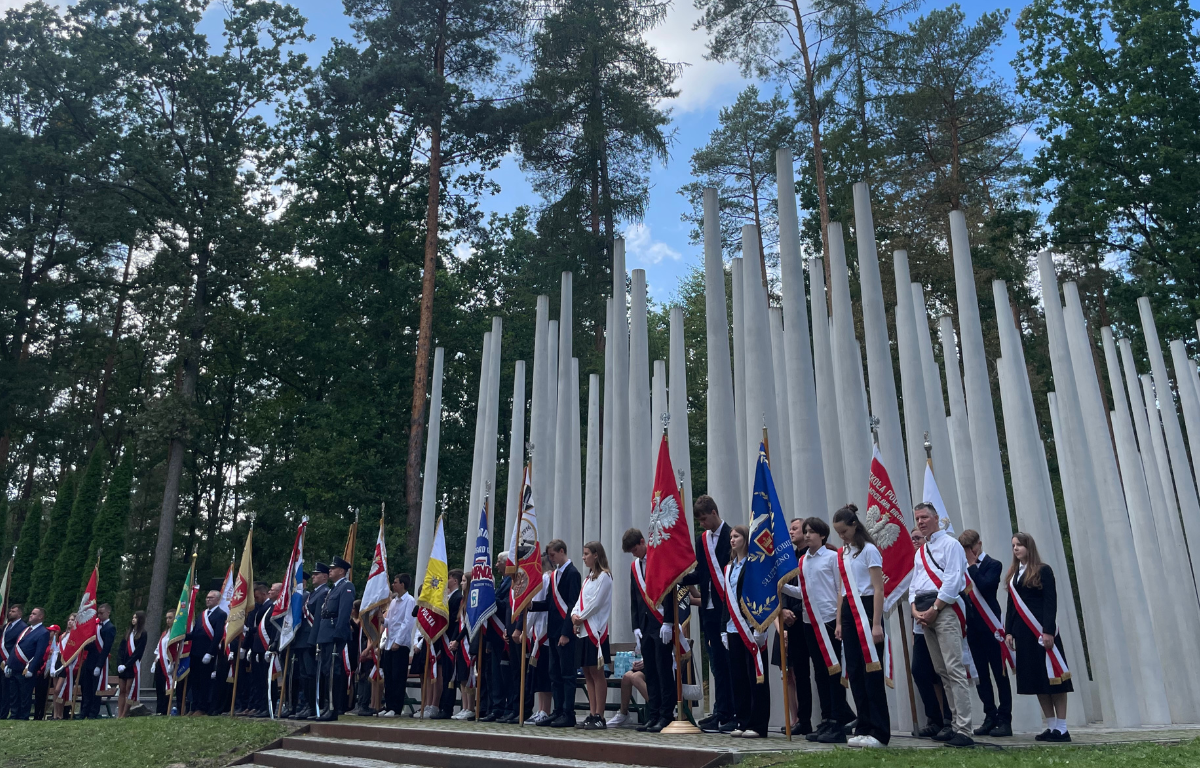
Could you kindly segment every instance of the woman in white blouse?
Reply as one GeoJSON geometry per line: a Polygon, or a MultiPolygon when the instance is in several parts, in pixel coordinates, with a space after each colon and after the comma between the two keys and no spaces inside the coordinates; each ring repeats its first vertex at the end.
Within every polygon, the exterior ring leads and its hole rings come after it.
{"type": "Polygon", "coordinates": [[[882,626],[884,591],[881,553],[857,514],[857,506],[850,504],[837,511],[833,518],[833,527],[845,543],[839,554],[839,577],[842,582],[839,594],[835,636],[841,641],[845,658],[845,672],[854,700],[857,714],[856,735],[849,740],[850,746],[869,747],[885,746],[890,739],[890,718],[887,705],[885,675],[882,666],[885,639],[882,626]],[[857,596],[857,607],[852,605],[847,595],[857,596]]]}
{"type": "Polygon", "coordinates": [[[583,546],[583,561],[587,574],[582,585],[578,602],[572,611],[571,619],[577,636],[584,641],[577,643],[577,663],[583,670],[589,703],[589,715],[582,724],[586,730],[606,729],[604,714],[607,692],[603,666],[609,662],[611,656],[608,637],[613,582],[604,548],[600,542],[592,541],[583,546]]]}

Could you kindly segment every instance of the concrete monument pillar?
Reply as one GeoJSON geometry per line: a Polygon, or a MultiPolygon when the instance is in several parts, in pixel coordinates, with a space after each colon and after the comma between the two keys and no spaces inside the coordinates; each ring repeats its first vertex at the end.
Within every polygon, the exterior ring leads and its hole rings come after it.
{"type": "Polygon", "coordinates": [[[549,542],[559,534],[555,529],[554,508],[557,465],[557,419],[559,388],[559,320],[549,320],[547,324],[547,402],[544,432],[545,449],[534,447],[537,454],[545,459],[541,465],[535,458],[534,473],[535,497],[539,505],[538,510],[539,535],[549,542]]]}
{"type": "Polygon", "coordinates": [[[865,512],[872,448],[866,401],[863,395],[861,357],[855,337],[841,223],[830,222],[827,231],[830,254],[830,288],[832,304],[831,333],[831,349],[835,379],[842,450],[845,486],[841,500],[834,502],[833,507],[839,507],[850,501],[865,512]]]}
{"type": "MultiPolygon", "coordinates": [[[[556,396],[551,396],[550,377],[556,378],[557,372],[551,373],[548,347],[549,325],[549,296],[539,295],[536,301],[534,354],[532,395],[530,413],[530,442],[535,444],[531,458],[533,466],[533,493],[536,506],[541,509],[544,499],[552,493],[553,461],[552,441],[548,434],[549,414],[556,406],[556,396]]],[[[543,537],[548,529],[544,527],[538,533],[543,537]]]]}
{"type": "Polygon", "coordinates": [[[525,372],[525,362],[517,360],[514,367],[514,388],[510,431],[504,537],[499,543],[499,548],[507,547],[518,515],[524,460],[526,399],[525,394],[526,377],[525,372]]]}
{"type": "Polygon", "coordinates": [[[426,450],[423,479],[421,516],[419,531],[416,579],[423,580],[431,549],[437,513],[436,498],[439,448],[440,444],[440,428],[444,363],[444,348],[436,347],[434,357],[426,450]]]}
{"type": "Polygon", "coordinates": [[[776,399],[776,412],[780,427],[780,434],[771,438],[774,449],[772,455],[777,457],[776,462],[780,469],[780,479],[776,480],[777,490],[788,517],[808,515],[797,503],[799,489],[796,485],[797,474],[792,472],[797,456],[791,438],[790,400],[788,390],[788,377],[786,369],[785,336],[782,308],[769,307],[770,337],[776,399]]]}
{"type": "MultiPolygon", "coordinates": [[[[627,303],[625,261],[625,241],[617,238],[614,242],[613,285],[613,323],[609,331],[606,344],[613,345],[613,400],[612,431],[604,436],[604,440],[612,440],[612,534],[614,543],[619,544],[621,535],[632,523],[632,511],[629,504],[630,489],[629,372],[629,335],[627,321],[627,303]]],[[[629,616],[630,567],[633,557],[622,552],[618,545],[608,553],[614,582],[613,593],[613,616],[629,616]]],[[[633,641],[632,629],[627,622],[618,621],[609,625],[612,642],[628,643],[633,641]]]]}
{"type": "Polygon", "coordinates": [[[578,399],[573,400],[572,375],[571,363],[573,352],[573,276],[571,272],[563,272],[561,278],[560,307],[558,331],[558,367],[555,448],[554,499],[551,511],[555,537],[563,539],[568,545],[568,555],[573,558],[577,556],[576,548],[581,544],[570,538],[574,533],[571,523],[571,489],[573,427],[572,410],[578,420],[578,399]]]}
{"type": "MultiPolygon", "coordinates": [[[[612,552],[613,540],[613,472],[612,441],[614,397],[612,368],[614,344],[608,343],[613,329],[613,302],[610,297],[606,302],[606,340],[604,356],[603,399],[600,449],[601,467],[599,502],[599,516],[600,538],[608,552],[612,552]]],[[[589,457],[591,452],[589,437],[589,457]]]]}
{"type": "Polygon", "coordinates": [[[661,425],[651,413],[650,394],[650,365],[648,353],[647,308],[647,289],[644,269],[632,270],[631,291],[630,360],[629,373],[631,485],[630,508],[634,523],[644,525],[650,510],[653,481],[655,436],[660,433],[661,425]]]}
{"type": "Polygon", "coordinates": [[[919,361],[922,369],[931,439],[934,445],[933,464],[935,475],[939,480],[939,487],[947,504],[951,520],[958,532],[964,530],[954,459],[954,448],[950,435],[940,370],[935,360],[923,290],[920,283],[912,282],[910,288],[919,352],[919,361]]]}
{"type": "Polygon", "coordinates": [[[947,422],[953,448],[954,462],[963,526],[977,531],[981,528],[977,498],[978,488],[975,478],[974,461],[966,402],[960,376],[960,360],[956,344],[952,318],[948,315],[942,315],[939,319],[939,330],[945,365],[945,376],[950,412],[947,422]]]}
{"type": "Polygon", "coordinates": [[[746,443],[747,425],[746,398],[747,394],[745,346],[744,289],[744,258],[736,257],[731,260],[732,315],[734,404],[737,450],[737,467],[739,482],[737,504],[729,511],[736,513],[727,519],[742,521],[747,518],[751,482],[746,473],[746,457],[753,448],[746,443]]]}
{"type": "MultiPolygon", "coordinates": [[[[922,500],[926,459],[924,449],[925,435],[934,436],[931,427],[918,341],[907,253],[901,249],[893,252],[893,265],[896,284],[896,299],[895,322],[901,374],[901,392],[904,404],[904,432],[906,441],[912,507],[922,500]]],[[[944,483],[953,494],[953,512],[951,522],[957,522],[957,494],[951,479],[935,474],[940,488],[944,483]]],[[[946,443],[936,447],[942,453],[949,453],[951,447],[946,443]]],[[[944,491],[943,498],[949,513],[951,507],[950,500],[944,491]]]]}
{"type": "Polygon", "coordinates": [[[484,333],[482,348],[480,380],[477,400],[476,417],[472,462],[472,468],[467,525],[467,538],[469,543],[465,545],[464,559],[473,556],[474,536],[470,534],[472,525],[478,531],[478,511],[482,503],[483,489],[484,446],[486,441],[486,431],[489,385],[490,387],[491,357],[493,349],[491,331],[484,333]]]}
{"type": "Polygon", "coordinates": [[[608,548],[601,535],[600,501],[601,495],[601,486],[600,469],[601,464],[600,433],[600,376],[592,373],[589,377],[589,397],[587,430],[586,489],[584,504],[584,541],[600,540],[608,548]]]}
{"type": "MultiPolygon", "coordinates": [[[[818,418],[826,497],[826,506],[813,514],[827,521],[831,519],[834,510],[845,502],[846,483],[843,461],[843,450],[838,412],[838,402],[830,338],[830,325],[827,308],[823,261],[816,257],[809,259],[809,273],[811,284],[810,309],[818,418]]],[[[836,534],[831,534],[831,541],[837,542],[836,534]]]]}
{"type": "Polygon", "coordinates": [[[571,371],[570,382],[572,407],[569,416],[571,431],[571,439],[568,451],[570,458],[568,482],[568,529],[576,547],[582,552],[582,547],[585,542],[583,533],[584,525],[582,490],[583,485],[582,448],[581,438],[579,368],[578,359],[573,357],[571,361],[571,371]]]}
{"type": "Polygon", "coordinates": [[[1194,385],[1197,369],[1195,363],[1187,357],[1186,347],[1183,341],[1174,340],[1169,343],[1176,379],[1176,383],[1180,407],[1183,415],[1187,433],[1187,443],[1194,461],[1200,458],[1200,394],[1194,385]]]}

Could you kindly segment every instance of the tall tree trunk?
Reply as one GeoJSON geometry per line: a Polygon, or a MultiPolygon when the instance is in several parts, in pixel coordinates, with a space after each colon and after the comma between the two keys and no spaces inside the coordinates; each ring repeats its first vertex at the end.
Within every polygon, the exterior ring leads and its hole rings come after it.
{"type": "MultiPolygon", "coordinates": [[[[823,149],[819,110],[817,101],[814,69],[810,56],[806,38],[803,17],[797,0],[791,0],[797,33],[797,39],[800,47],[805,70],[805,93],[807,101],[813,146],[814,172],[819,203],[823,260],[826,286],[832,285],[829,259],[828,228],[830,216],[823,157],[823,149]]],[[[831,313],[831,294],[827,293],[826,299],[827,311],[831,313]]]]}
{"type": "MultiPolygon", "coordinates": [[[[429,375],[436,264],[439,241],[438,234],[440,199],[442,113],[440,107],[435,112],[431,123],[424,265],[413,392],[410,417],[410,430],[406,466],[407,547],[410,552],[417,552],[421,518],[422,476],[422,451],[425,433],[426,399],[429,375]]],[[[440,30],[435,52],[435,69],[438,80],[444,76],[447,3],[443,1],[439,21],[440,30]]]]}
{"type": "MultiPolygon", "coordinates": [[[[178,513],[181,481],[184,456],[187,449],[187,435],[179,434],[170,440],[166,476],[146,611],[148,637],[158,637],[163,614],[176,519],[178,513]]],[[[206,330],[207,312],[207,267],[210,256],[210,246],[206,243],[199,251],[196,268],[196,283],[192,306],[192,315],[187,332],[181,342],[182,373],[178,390],[181,402],[189,404],[194,400],[199,375],[202,341],[206,330]]],[[[151,658],[144,658],[143,669],[148,676],[151,658]]]]}
{"type": "MultiPolygon", "coordinates": [[[[765,261],[765,253],[760,208],[759,186],[760,180],[755,178],[752,173],[751,178],[751,189],[753,209],[760,263],[760,275],[764,289],[768,288],[767,272],[765,261]]],[[[753,166],[753,160],[749,165],[753,166]]],[[[767,295],[769,300],[769,291],[767,295]]]]}
{"type": "Polygon", "coordinates": [[[116,355],[122,327],[125,303],[128,293],[128,286],[133,254],[133,246],[131,242],[127,248],[127,255],[115,312],[112,332],[97,395],[93,418],[93,433],[89,443],[89,454],[101,436],[104,416],[107,410],[107,396],[114,372],[116,355]]]}

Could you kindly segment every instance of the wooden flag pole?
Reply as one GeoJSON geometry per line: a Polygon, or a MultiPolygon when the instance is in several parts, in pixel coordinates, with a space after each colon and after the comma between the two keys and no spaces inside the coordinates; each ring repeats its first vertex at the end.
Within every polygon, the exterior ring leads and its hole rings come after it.
{"type": "Polygon", "coordinates": [[[429,667],[433,662],[433,656],[429,647],[431,644],[427,639],[425,648],[426,658],[426,662],[423,666],[422,673],[420,693],[420,701],[418,717],[423,719],[426,705],[428,675],[429,673],[429,667]]]}
{"type": "MultiPolygon", "coordinates": [[[[527,651],[528,608],[521,615],[521,632],[522,636],[521,645],[519,702],[518,727],[524,727],[527,664],[526,649],[527,651]]],[[[521,488],[518,498],[518,517],[515,523],[515,551],[510,554],[516,564],[512,572],[506,575],[514,577],[513,584],[515,584],[515,576],[520,567],[521,524],[523,520],[525,481],[527,474],[523,472],[521,488]]],[[[528,466],[528,475],[531,475],[533,442],[526,442],[526,450],[530,455],[528,466]]],[[[476,711],[478,712],[479,701],[477,696],[476,711]]]]}
{"type": "Polygon", "coordinates": [[[239,652],[234,654],[234,660],[233,658],[234,668],[233,681],[231,697],[230,716],[235,715],[236,703],[236,698],[240,668],[241,665],[239,656],[241,649],[241,640],[238,639],[239,652]]]}
{"type": "MultiPolygon", "coordinates": [[[[668,598],[672,601],[673,607],[672,630],[672,640],[675,663],[675,674],[677,701],[677,708],[676,719],[663,728],[662,733],[677,734],[698,734],[702,732],[700,728],[692,723],[685,714],[682,686],[683,672],[681,642],[681,627],[679,617],[679,598],[674,586],[668,592],[668,598]]],[[[662,413],[661,418],[663,426],[663,435],[664,441],[668,439],[666,434],[670,419],[669,413],[662,413]]]]}

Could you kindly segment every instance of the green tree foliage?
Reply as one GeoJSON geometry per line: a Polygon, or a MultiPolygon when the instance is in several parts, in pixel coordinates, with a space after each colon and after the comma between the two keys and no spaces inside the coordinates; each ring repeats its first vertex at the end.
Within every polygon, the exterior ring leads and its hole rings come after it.
{"type": "Polygon", "coordinates": [[[24,603],[28,600],[33,569],[42,535],[42,520],[43,512],[42,503],[39,499],[34,501],[21,527],[20,534],[16,548],[16,558],[13,572],[11,593],[12,601],[24,603]]]}
{"type": "Polygon", "coordinates": [[[91,538],[80,588],[85,587],[91,572],[85,566],[95,561],[99,553],[100,567],[97,589],[97,600],[112,602],[121,584],[121,560],[126,548],[126,535],[130,510],[134,462],[131,449],[126,449],[124,456],[113,472],[107,487],[104,504],[94,519],[91,538]]]}
{"type": "MultiPolygon", "coordinates": [[[[1152,295],[1162,338],[1193,337],[1194,327],[1189,327],[1200,310],[1200,223],[1196,194],[1200,180],[1200,10],[1185,0],[1036,0],[1023,9],[1018,26],[1023,47],[1016,62],[1019,87],[1043,110],[1038,132],[1044,143],[1035,156],[1033,183],[1046,190],[1052,239],[1091,271],[1114,258],[1133,280],[1127,296],[1152,295]]],[[[1127,299],[1124,320],[1136,322],[1136,307],[1127,299]]]]}
{"type": "Polygon", "coordinates": [[[32,603],[44,603],[48,598],[54,574],[54,564],[68,526],[77,489],[75,473],[67,471],[57,490],[53,507],[39,546],[38,553],[32,572],[32,581],[29,589],[28,600],[32,603]]]}
{"type": "Polygon", "coordinates": [[[65,531],[65,535],[57,542],[58,552],[55,558],[53,576],[46,604],[47,612],[53,616],[66,615],[79,595],[80,574],[91,565],[87,560],[93,525],[102,497],[104,466],[104,451],[98,447],[92,454],[79,486],[65,531]]]}

